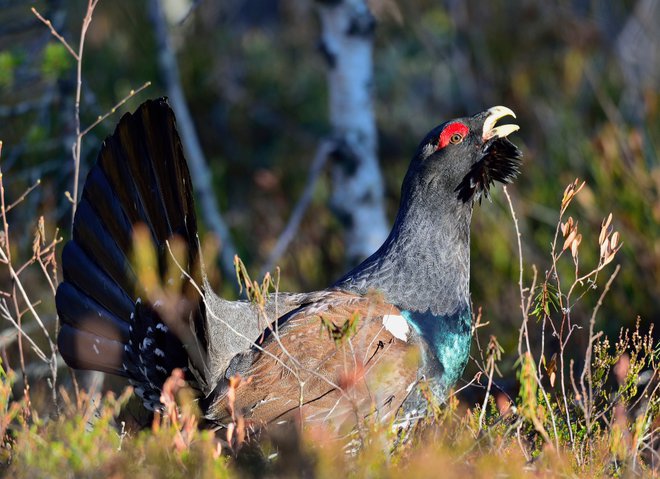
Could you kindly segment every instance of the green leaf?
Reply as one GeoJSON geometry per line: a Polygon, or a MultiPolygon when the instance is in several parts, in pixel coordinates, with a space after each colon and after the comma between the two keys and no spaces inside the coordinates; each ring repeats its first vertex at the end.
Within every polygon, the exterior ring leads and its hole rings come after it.
{"type": "Polygon", "coordinates": [[[13,86],[14,80],[15,68],[18,62],[16,57],[10,51],[4,51],[0,53],[0,88],[7,89],[13,86]]]}
{"type": "Polygon", "coordinates": [[[62,44],[58,43],[49,43],[45,48],[43,54],[43,62],[41,67],[41,71],[44,77],[51,79],[56,79],[60,77],[71,67],[73,62],[70,54],[62,44]]]}

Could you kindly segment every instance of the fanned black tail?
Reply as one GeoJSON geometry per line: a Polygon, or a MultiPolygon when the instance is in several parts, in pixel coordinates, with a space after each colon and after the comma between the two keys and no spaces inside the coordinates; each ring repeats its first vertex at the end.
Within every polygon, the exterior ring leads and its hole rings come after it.
{"type": "Polygon", "coordinates": [[[59,351],[69,366],[80,369],[92,369],[127,377],[138,387],[137,392],[148,402],[158,403],[158,391],[174,367],[188,367],[190,348],[184,348],[178,334],[173,334],[171,321],[163,321],[165,305],[184,322],[188,332],[197,330],[201,350],[205,349],[203,330],[204,304],[189,282],[176,278],[181,290],[177,306],[150,299],[132,264],[133,232],[135,224],[144,224],[149,231],[158,255],[157,274],[162,284],[172,284],[171,272],[166,276],[169,252],[166,242],[177,236],[187,244],[187,259],[181,266],[201,286],[199,248],[190,176],[176,129],[175,118],[165,99],[147,101],[133,114],[124,114],[113,135],[105,140],[95,165],[88,174],[74,220],[73,237],[64,248],[62,262],[64,280],[57,290],[56,305],[62,324],[58,339],[59,351]]]}

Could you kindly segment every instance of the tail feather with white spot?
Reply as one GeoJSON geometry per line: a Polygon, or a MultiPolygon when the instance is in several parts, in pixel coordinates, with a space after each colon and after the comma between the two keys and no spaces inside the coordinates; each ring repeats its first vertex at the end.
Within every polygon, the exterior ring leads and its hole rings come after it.
{"type": "MultiPolygon", "coordinates": [[[[75,368],[97,370],[127,377],[147,403],[157,404],[161,386],[174,368],[188,368],[190,353],[165,319],[164,305],[143,296],[144,289],[130,259],[133,246],[133,227],[140,222],[149,230],[158,257],[157,274],[163,283],[169,252],[166,242],[175,236],[182,238],[187,247],[187,259],[182,266],[201,286],[197,231],[190,177],[176,129],[174,116],[166,101],[162,99],[145,102],[134,114],[125,114],[115,131],[104,143],[96,163],[89,172],[75,216],[72,239],[64,248],[62,262],[64,280],[57,289],[56,304],[62,326],[58,338],[59,350],[68,365],[75,368]]],[[[197,292],[188,281],[183,281],[175,317],[187,319],[181,330],[193,331],[200,350],[205,350],[204,305],[197,292]]]]}

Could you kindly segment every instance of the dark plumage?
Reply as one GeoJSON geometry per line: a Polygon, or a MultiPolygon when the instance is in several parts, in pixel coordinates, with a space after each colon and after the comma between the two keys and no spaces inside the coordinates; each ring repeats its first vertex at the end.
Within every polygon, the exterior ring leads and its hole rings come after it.
{"type": "Polygon", "coordinates": [[[352,427],[365,417],[375,414],[382,419],[401,417],[422,405],[415,383],[426,379],[433,393],[441,400],[461,375],[469,354],[471,323],[469,296],[469,229],[473,205],[495,181],[508,182],[517,175],[522,153],[505,137],[517,129],[515,125],[494,126],[499,118],[514,114],[503,106],[434,127],[420,144],[404,180],[400,207],[391,233],[378,251],[326,290],[313,293],[270,295],[263,310],[253,303],[224,301],[211,291],[203,273],[189,174],[171,111],[165,100],[146,101],[135,114],[123,116],[114,134],[105,141],[97,162],[88,175],[74,224],[73,238],[63,251],[64,280],[57,291],[57,308],[63,325],[59,335],[59,350],[68,364],[76,368],[95,369],[128,377],[148,407],[159,408],[160,387],[174,368],[183,368],[189,381],[200,391],[202,408],[209,420],[222,424],[232,419],[227,402],[231,376],[244,378],[235,391],[235,410],[257,425],[296,417],[334,424],[336,428],[352,427]],[[146,237],[156,246],[159,286],[140,284],[132,262],[132,230],[137,223],[146,224],[146,237]],[[172,269],[168,241],[176,237],[187,246],[183,260],[178,261],[187,275],[172,269]]]}

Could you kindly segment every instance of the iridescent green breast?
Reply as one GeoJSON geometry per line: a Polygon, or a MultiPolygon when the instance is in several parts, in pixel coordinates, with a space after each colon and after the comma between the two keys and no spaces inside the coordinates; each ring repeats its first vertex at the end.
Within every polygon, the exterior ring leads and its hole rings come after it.
{"type": "Polygon", "coordinates": [[[471,313],[468,306],[460,311],[453,314],[443,315],[434,315],[429,311],[423,312],[403,310],[402,314],[426,343],[435,356],[440,366],[439,371],[433,371],[436,381],[435,394],[443,396],[460,378],[468,361],[471,341],[471,313]]]}

